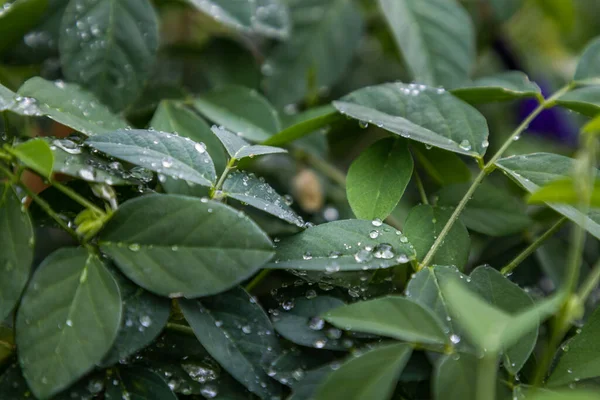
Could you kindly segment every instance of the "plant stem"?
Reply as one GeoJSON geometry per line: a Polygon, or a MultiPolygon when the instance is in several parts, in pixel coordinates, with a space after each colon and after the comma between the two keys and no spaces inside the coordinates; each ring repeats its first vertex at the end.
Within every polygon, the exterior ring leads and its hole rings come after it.
{"type": "Polygon", "coordinates": [[[255,278],[245,286],[246,291],[250,292],[251,291],[263,281],[266,277],[270,275],[273,270],[271,269],[264,269],[258,274],[257,274],[255,278]]]}
{"type": "Polygon", "coordinates": [[[224,182],[229,173],[234,169],[235,169],[235,163],[238,161],[234,158],[231,158],[228,162],[223,172],[220,177],[215,186],[211,189],[210,194],[211,199],[213,199],[217,193],[221,190],[224,182]]]}
{"type": "Polygon", "coordinates": [[[496,391],[496,377],[498,366],[497,354],[493,353],[485,353],[479,364],[476,386],[476,399],[481,400],[494,400],[496,391]]]}
{"type": "Polygon", "coordinates": [[[60,183],[55,181],[50,181],[51,185],[58,189],[73,200],[79,204],[84,207],[92,210],[96,213],[104,216],[105,212],[94,204],[83,197],[71,189],[64,185],[60,183]]]}
{"type": "Polygon", "coordinates": [[[564,217],[560,219],[551,227],[533,242],[525,249],[512,261],[501,269],[501,273],[505,275],[509,275],[512,271],[541,246],[544,242],[555,234],[564,224],[568,219],[564,217]]]}
{"type": "Polygon", "coordinates": [[[419,173],[418,173],[417,169],[414,170],[415,182],[416,183],[421,199],[422,203],[426,205],[429,204],[426,192],[421,178],[419,173]]]}
{"type": "Polygon", "coordinates": [[[579,290],[578,292],[578,296],[582,304],[584,304],[591,293],[597,286],[600,281],[600,261],[598,261],[579,290]]]}
{"type": "Polygon", "coordinates": [[[439,248],[452,227],[457,220],[473,194],[483,179],[495,169],[495,162],[499,159],[515,140],[519,138],[521,134],[525,131],[532,121],[543,111],[553,105],[556,100],[570,90],[574,85],[568,84],[538,106],[515,130],[504,143],[501,147],[485,165],[473,182],[455,209],[453,213],[427,253],[422,262],[420,267],[428,265],[439,248]]]}
{"type": "Polygon", "coordinates": [[[169,330],[178,332],[183,333],[187,335],[194,336],[195,338],[195,334],[192,328],[188,326],[174,323],[167,323],[166,325],[166,329],[169,330]]]}

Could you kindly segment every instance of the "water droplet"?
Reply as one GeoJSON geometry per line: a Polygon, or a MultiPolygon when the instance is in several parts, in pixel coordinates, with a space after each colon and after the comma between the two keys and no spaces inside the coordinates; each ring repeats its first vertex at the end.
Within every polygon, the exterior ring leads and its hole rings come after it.
{"type": "Polygon", "coordinates": [[[322,318],[318,317],[314,317],[309,320],[309,324],[308,325],[311,330],[319,331],[320,330],[325,326],[325,322],[322,318]]]}
{"type": "Polygon", "coordinates": [[[485,149],[489,147],[489,143],[490,144],[488,140],[484,140],[481,145],[481,147],[485,149]]]}
{"type": "Polygon", "coordinates": [[[372,225],[376,227],[378,227],[382,226],[383,223],[380,218],[379,220],[378,218],[372,221],[372,225]]]}
{"type": "Polygon", "coordinates": [[[206,152],[206,147],[204,143],[196,143],[194,147],[197,152],[202,154],[206,152]]]}
{"type": "Polygon", "coordinates": [[[246,334],[250,334],[252,331],[252,327],[249,325],[246,325],[242,326],[242,332],[246,334]]]}
{"type": "Polygon", "coordinates": [[[373,256],[378,259],[390,259],[394,258],[395,255],[393,251],[393,247],[389,244],[385,243],[383,243],[376,246],[373,251],[373,256]]]}
{"type": "Polygon", "coordinates": [[[450,337],[450,341],[454,344],[458,344],[461,340],[460,336],[456,335],[457,334],[452,334],[450,337]]]}
{"type": "Polygon", "coordinates": [[[76,143],[71,140],[67,139],[57,139],[52,142],[53,145],[70,154],[81,154],[82,152],[82,148],[76,143]]]}
{"type": "Polygon", "coordinates": [[[150,326],[152,324],[152,320],[149,316],[145,315],[146,316],[141,316],[139,319],[140,324],[144,327],[146,328],[150,326]]]}
{"type": "Polygon", "coordinates": [[[66,325],[70,327],[74,326],[73,325],[73,323],[71,319],[67,319],[69,320],[66,320],[66,325]]]}
{"type": "Polygon", "coordinates": [[[128,247],[130,251],[136,252],[140,250],[140,245],[136,243],[133,243],[128,246],[128,247]]]}
{"type": "Polygon", "coordinates": [[[311,260],[312,258],[312,254],[309,252],[307,252],[303,254],[303,259],[306,260],[311,260]]]}
{"type": "Polygon", "coordinates": [[[372,251],[365,249],[360,249],[354,256],[355,260],[360,263],[365,263],[371,260],[373,257],[372,251]]]}
{"type": "Polygon", "coordinates": [[[466,140],[461,141],[459,145],[460,148],[466,151],[470,151],[472,147],[469,141],[465,139],[466,140]]]}
{"type": "Polygon", "coordinates": [[[377,230],[373,230],[369,233],[369,237],[372,239],[376,239],[379,235],[379,232],[377,230]]]}
{"type": "Polygon", "coordinates": [[[368,122],[364,121],[359,121],[359,127],[363,129],[364,129],[368,128],[369,124],[368,122]]]}
{"type": "Polygon", "coordinates": [[[326,340],[322,339],[318,339],[313,343],[314,347],[320,349],[324,348],[326,344],[326,340]]]}

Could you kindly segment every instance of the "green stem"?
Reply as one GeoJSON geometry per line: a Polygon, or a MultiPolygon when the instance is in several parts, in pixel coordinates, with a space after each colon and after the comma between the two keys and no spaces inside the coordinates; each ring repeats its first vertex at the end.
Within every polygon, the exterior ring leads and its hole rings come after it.
{"type": "Polygon", "coordinates": [[[264,269],[258,274],[257,274],[255,278],[245,286],[246,291],[250,292],[261,283],[264,279],[270,275],[273,270],[271,269],[264,269]]]}
{"type": "Polygon", "coordinates": [[[497,355],[494,353],[486,353],[480,361],[477,375],[476,390],[476,400],[494,400],[496,392],[496,380],[498,365],[497,355]]]}
{"type": "Polygon", "coordinates": [[[178,332],[183,333],[187,335],[194,336],[195,338],[195,334],[192,328],[188,326],[174,323],[167,323],[166,325],[166,329],[169,330],[178,332]]]}
{"type": "Polygon", "coordinates": [[[421,199],[422,203],[426,205],[429,204],[426,192],[421,178],[419,173],[418,173],[417,169],[414,170],[415,182],[416,183],[421,199]]]}
{"type": "Polygon", "coordinates": [[[598,285],[600,281],[600,260],[595,265],[593,269],[590,273],[587,278],[578,292],[578,296],[582,304],[584,304],[591,293],[598,285]]]}
{"type": "Polygon", "coordinates": [[[96,213],[104,216],[105,212],[94,204],[66,186],[60,183],[55,181],[50,181],[51,185],[59,190],[76,202],[80,204],[80,205],[84,207],[92,210],[96,213]]]}
{"type": "Polygon", "coordinates": [[[211,199],[213,199],[217,193],[221,190],[224,182],[229,173],[234,169],[235,169],[235,164],[237,160],[235,158],[231,158],[227,164],[223,172],[220,177],[215,186],[211,189],[210,194],[211,199]]]}
{"type": "Polygon", "coordinates": [[[512,271],[541,246],[545,241],[551,237],[564,225],[568,218],[563,217],[533,242],[525,249],[512,261],[501,269],[501,273],[505,275],[509,275],[512,271]]]}
{"type": "Polygon", "coordinates": [[[554,104],[556,100],[574,87],[570,84],[558,91],[538,106],[515,130],[504,143],[501,147],[485,165],[473,182],[459,203],[448,221],[434,242],[432,246],[424,258],[421,267],[428,265],[448,234],[454,224],[459,217],[465,207],[479,185],[487,175],[491,173],[495,168],[495,164],[498,160],[516,139],[527,129],[530,124],[540,113],[554,104]]]}

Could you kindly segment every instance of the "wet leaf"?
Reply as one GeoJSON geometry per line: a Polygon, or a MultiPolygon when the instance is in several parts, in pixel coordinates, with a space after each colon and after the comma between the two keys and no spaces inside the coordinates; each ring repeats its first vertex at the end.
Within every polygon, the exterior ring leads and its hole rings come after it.
{"type": "Polygon", "coordinates": [[[44,178],[50,178],[52,175],[54,163],[54,155],[47,142],[41,139],[32,139],[18,145],[9,150],[16,158],[28,168],[34,171],[44,178]]]}
{"type": "Polygon", "coordinates": [[[477,395],[476,391],[477,387],[474,383],[478,377],[479,367],[477,357],[470,354],[447,355],[438,360],[435,370],[433,381],[434,400],[477,400],[477,395]]]}
{"type": "Polygon", "coordinates": [[[416,160],[423,168],[430,177],[441,186],[458,183],[465,183],[470,181],[471,177],[471,172],[468,166],[463,162],[459,156],[452,152],[417,143],[411,143],[411,151],[416,160]]]}
{"type": "Polygon", "coordinates": [[[327,126],[341,120],[343,118],[332,105],[329,105],[309,109],[302,113],[294,116],[293,123],[278,133],[265,140],[262,144],[266,145],[277,146],[288,144],[327,126]]]}
{"type": "Polygon", "coordinates": [[[4,86],[0,84],[0,111],[5,111],[10,109],[13,107],[15,100],[14,98],[16,94],[4,86]]]}
{"type": "Polygon", "coordinates": [[[522,72],[518,71],[509,71],[481,78],[456,88],[451,91],[453,95],[471,104],[488,103],[502,101],[508,101],[523,98],[535,98],[542,100],[543,98],[540,87],[535,83],[529,80],[528,76],[522,72]]]}
{"type": "Polygon", "coordinates": [[[159,295],[175,297],[195,297],[211,295],[227,290],[256,273],[273,255],[271,242],[255,223],[238,211],[218,202],[177,195],[148,195],[125,202],[117,211],[100,235],[100,248],[114,260],[123,273],[140,286],[159,295]]]}
{"type": "Polygon", "coordinates": [[[177,396],[173,393],[165,381],[157,374],[149,370],[138,367],[128,367],[126,368],[119,368],[117,372],[114,380],[108,380],[107,388],[105,395],[105,400],[176,400],[177,396]]]}
{"type": "Polygon", "coordinates": [[[414,258],[414,251],[407,238],[398,231],[380,221],[345,220],[332,222],[308,228],[302,232],[282,239],[277,245],[275,260],[268,264],[266,268],[285,268],[316,271],[321,271],[329,273],[384,268],[406,263],[414,258]]]}
{"type": "Polygon", "coordinates": [[[276,147],[261,145],[251,145],[238,135],[220,127],[213,127],[212,130],[221,142],[230,156],[237,161],[247,157],[251,158],[255,156],[280,153],[286,153],[287,150],[276,147]]]}
{"type": "Polygon", "coordinates": [[[116,338],[121,318],[121,300],[118,285],[98,257],[81,248],[66,248],[58,251],[49,256],[35,273],[24,295],[17,314],[16,329],[20,363],[29,386],[36,397],[46,399],[66,388],[97,365],[109,350],[116,338]]]}
{"type": "MultiPolygon", "coordinates": [[[[527,199],[528,203],[533,204],[549,203],[566,204],[575,206],[579,206],[582,200],[581,196],[577,191],[575,182],[573,178],[569,176],[569,178],[560,179],[550,182],[531,194],[527,199]]],[[[594,208],[600,208],[600,181],[596,180],[590,194],[589,205],[594,208]]]]}
{"type": "Polygon", "coordinates": [[[0,16],[0,36],[2,39],[0,42],[0,53],[9,48],[15,45],[22,37],[22,36],[35,27],[42,17],[49,4],[48,0],[20,0],[18,1],[4,2],[0,16]]]}
{"type": "Polygon", "coordinates": [[[557,104],[563,107],[580,113],[589,117],[593,117],[600,113],[600,89],[596,86],[591,86],[589,87],[584,87],[573,90],[563,95],[556,100],[557,104]]]}
{"type": "Polygon", "coordinates": [[[600,81],[600,39],[593,39],[587,46],[580,57],[574,77],[574,81],[581,84],[598,84],[600,81]]]}

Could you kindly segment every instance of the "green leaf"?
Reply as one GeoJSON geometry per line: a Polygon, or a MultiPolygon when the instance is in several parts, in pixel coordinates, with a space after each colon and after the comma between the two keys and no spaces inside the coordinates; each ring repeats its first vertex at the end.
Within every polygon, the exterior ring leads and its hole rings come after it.
{"type": "Polygon", "coordinates": [[[260,0],[255,2],[218,0],[186,0],[199,10],[225,26],[244,33],[251,34],[255,34],[278,39],[286,39],[290,32],[290,22],[289,13],[285,3],[278,0],[260,0]]]}
{"type": "MultiPolygon", "coordinates": [[[[414,245],[418,261],[422,260],[429,250],[452,214],[453,210],[448,208],[433,207],[429,205],[419,205],[412,208],[407,217],[404,226],[404,232],[410,242],[414,245]]],[[[436,253],[431,262],[432,265],[449,265],[456,266],[459,270],[463,270],[467,262],[470,248],[470,238],[467,230],[461,222],[457,221],[453,226],[445,240],[436,253]]]]}
{"type": "Polygon", "coordinates": [[[565,345],[563,353],[548,380],[548,386],[559,386],[566,385],[572,382],[600,376],[600,344],[598,341],[598,337],[600,330],[600,308],[596,308],[583,327],[580,333],[576,335],[565,345]]]}
{"type": "Polygon", "coordinates": [[[262,144],[274,146],[279,146],[287,144],[297,140],[318,130],[343,119],[343,117],[332,105],[328,105],[319,107],[312,108],[298,115],[294,116],[293,123],[285,129],[265,140],[262,144]]]}
{"type": "Polygon", "coordinates": [[[476,387],[477,389],[476,381],[478,377],[479,365],[477,358],[473,355],[466,353],[456,354],[443,356],[436,365],[434,374],[432,378],[433,384],[433,398],[437,400],[477,400],[476,387]]]}
{"type": "Polygon", "coordinates": [[[408,149],[406,141],[395,138],[386,138],[375,143],[365,150],[352,164],[348,172],[346,188],[348,200],[354,213],[358,218],[371,220],[376,219],[383,220],[392,213],[400,200],[411,178],[413,170],[413,159],[408,149]]]}
{"type": "MultiPolygon", "coordinates": [[[[550,182],[531,194],[527,199],[528,203],[533,204],[550,203],[567,204],[577,206],[581,203],[582,199],[576,188],[573,178],[570,177],[550,182]]],[[[594,184],[590,199],[590,206],[594,208],[600,208],[600,181],[596,180],[594,184]]]]}
{"type": "Polygon", "coordinates": [[[600,38],[596,38],[588,44],[579,60],[574,77],[574,81],[580,84],[596,84],[600,83],[600,38]]]}
{"type": "Polygon", "coordinates": [[[441,288],[443,284],[453,278],[458,278],[463,279],[466,277],[455,267],[441,266],[437,265],[433,267],[426,267],[417,272],[409,281],[405,291],[406,297],[412,300],[430,310],[437,316],[439,321],[448,329],[450,334],[460,334],[459,329],[450,316],[450,312],[448,306],[441,288]]]}
{"type": "Polygon", "coordinates": [[[315,96],[318,90],[329,88],[339,81],[350,64],[363,32],[363,19],[357,6],[352,0],[310,0],[308,1],[295,1],[290,4],[294,32],[288,40],[276,46],[263,65],[262,70],[264,77],[263,85],[268,97],[279,107],[300,102],[308,96],[315,96]]]}
{"type": "Polygon", "coordinates": [[[109,350],[116,338],[121,318],[121,300],[118,286],[111,275],[98,257],[81,248],[66,248],[57,251],[45,260],[35,273],[23,297],[17,314],[16,327],[19,359],[25,377],[34,395],[41,399],[46,399],[66,388],[97,365],[109,350]]]}
{"type": "Polygon", "coordinates": [[[433,313],[419,304],[410,299],[398,296],[389,296],[372,300],[360,302],[338,308],[323,315],[325,320],[345,330],[369,333],[391,337],[410,342],[426,344],[445,345],[448,341],[442,325],[433,313]]]}
{"type": "MultiPolygon", "coordinates": [[[[14,338],[14,330],[6,326],[2,323],[0,323],[0,365],[4,365],[13,355],[16,349],[14,338]]],[[[0,380],[2,379],[0,376],[0,380]]],[[[0,387],[2,386],[0,383],[0,387]]],[[[1,389],[0,393],[2,393],[1,389]]]]}
{"type": "MultiPolygon", "coordinates": [[[[515,314],[525,310],[533,306],[534,304],[530,296],[517,285],[513,283],[496,270],[487,266],[482,266],[475,269],[470,276],[470,287],[491,304],[509,314],[515,314]]],[[[532,353],[536,343],[538,334],[538,330],[536,325],[535,329],[520,338],[518,343],[504,352],[504,366],[512,375],[516,375],[523,367],[528,358],[532,353]]]]}
{"type": "Polygon", "coordinates": [[[324,379],[336,369],[340,365],[336,362],[306,372],[303,378],[293,386],[293,393],[287,400],[313,400],[316,393],[324,379]]]}
{"type": "Polygon", "coordinates": [[[3,0],[0,5],[3,5],[0,15],[0,43],[0,53],[14,45],[29,31],[36,26],[45,12],[48,6],[48,0],[17,0],[11,1],[3,0]]]}
{"type": "Polygon", "coordinates": [[[148,130],[119,130],[109,133],[101,134],[88,139],[86,144],[109,155],[132,163],[164,175],[210,187],[216,180],[216,172],[210,156],[206,151],[206,147],[202,144],[180,136],[163,132],[148,130]]]}
{"type": "Polygon", "coordinates": [[[266,268],[310,270],[332,273],[342,271],[359,271],[369,269],[386,268],[409,262],[415,256],[413,248],[406,237],[391,227],[378,221],[348,220],[342,220],[311,227],[300,233],[284,238],[277,244],[275,260],[268,264],[266,268]]]}
{"type": "Polygon", "coordinates": [[[570,389],[556,392],[543,391],[539,390],[531,396],[527,396],[527,400],[598,400],[598,393],[595,391],[588,391],[582,390],[576,391],[570,389]]]}
{"type": "Polygon", "coordinates": [[[487,147],[488,128],[486,120],[478,111],[468,104],[441,89],[434,88],[423,85],[396,83],[388,83],[360,89],[334,102],[334,106],[343,114],[361,121],[375,124],[379,127],[401,136],[450,151],[475,157],[482,157],[487,147]]]}
{"type": "Polygon", "coordinates": [[[279,354],[279,344],[267,315],[251,296],[241,288],[236,288],[216,296],[194,300],[180,300],[179,303],[186,319],[190,324],[197,338],[210,354],[214,358],[233,376],[251,391],[262,398],[269,398],[280,395],[280,387],[264,371],[279,354]]]}
{"type": "Polygon", "coordinates": [[[109,366],[129,357],[153,342],[163,329],[168,321],[171,307],[169,300],[152,294],[137,286],[118,274],[116,278],[123,301],[123,314],[118,335],[111,349],[101,362],[105,366],[109,366]]]}
{"type": "Polygon", "coordinates": [[[128,127],[125,121],[111,113],[109,109],[99,102],[92,94],[85,91],[75,84],[70,84],[59,81],[51,82],[38,77],[34,77],[25,82],[18,90],[17,102],[12,110],[18,113],[26,115],[44,115],[66,126],[90,136],[101,133],[128,127]]]}
{"type": "Polygon", "coordinates": [[[183,104],[179,102],[167,100],[163,100],[159,105],[150,123],[151,128],[159,131],[177,134],[180,136],[189,138],[198,143],[204,143],[209,154],[214,163],[217,172],[223,171],[227,162],[225,153],[220,142],[215,136],[206,122],[198,115],[183,104]]]}
{"type": "Polygon", "coordinates": [[[89,89],[105,104],[116,110],[121,110],[134,101],[141,91],[153,68],[158,47],[158,19],[151,3],[146,0],[75,0],[69,2],[62,20],[59,43],[62,71],[69,80],[76,82],[89,89]]]}
{"type": "Polygon", "coordinates": [[[395,388],[399,375],[406,365],[412,353],[412,346],[405,344],[390,344],[376,347],[346,361],[337,369],[329,374],[319,388],[314,400],[346,399],[350,400],[375,399],[383,400],[390,399],[395,388]]]}
{"type": "Polygon", "coordinates": [[[115,379],[108,384],[104,399],[109,400],[177,400],[177,396],[173,393],[165,381],[157,374],[149,370],[138,367],[129,367],[125,368],[119,368],[116,372],[115,379]]]}
{"type": "Polygon", "coordinates": [[[415,142],[411,144],[411,151],[418,162],[432,179],[440,185],[444,186],[455,183],[465,183],[470,181],[471,177],[471,172],[468,166],[457,155],[452,152],[432,147],[428,148],[424,145],[415,142]]]}
{"type": "Polygon", "coordinates": [[[475,59],[475,31],[469,14],[457,2],[449,0],[379,0],[380,7],[413,78],[417,82],[433,86],[440,86],[451,88],[467,80],[472,69],[475,59]]]}
{"type": "MultiPolygon", "coordinates": [[[[527,214],[525,204],[519,199],[515,198],[493,184],[485,182],[479,186],[461,214],[460,219],[466,227],[474,231],[490,236],[505,236],[521,232],[531,225],[532,221],[527,214]]],[[[455,207],[464,196],[470,184],[445,186],[438,194],[438,205],[455,207]]]]}
{"type": "Polygon", "coordinates": [[[297,347],[292,347],[282,351],[280,355],[272,362],[267,371],[268,375],[277,380],[281,383],[292,387],[296,386],[306,378],[307,373],[310,374],[310,370],[321,366],[331,359],[327,352],[306,352],[302,351],[297,347]]]}
{"type": "Polygon", "coordinates": [[[339,350],[344,351],[349,349],[344,344],[341,338],[341,332],[336,328],[327,328],[325,322],[320,316],[330,310],[345,305],[343,301],[333,297],[325,296],[319,296],[311,299],[300,297],[293,300],[293,308],[287,310],[282,307],[278,310],[278,314],[273,316],[273,325],[277,332],[286,339],[296,344],[309,347],[320,348],[331,350],[339,350]]]}
{"type": "MultiPolygon", "coordinates": [[[[511,178],[530,193],[534,193],[542,187],[553,181],[570,177],[574,167],[574,160],[564,156],[548,153],[532,153],[534,154],[523,155],[504,158],[497,161],[496,165],[511,178]]],[[[559,205],[550,203],[548,206],[577,224],[581,224],[584,218],[585,222],[584,228],[591,234],[597,238],[600,238],[600,211],[594,210],[590,211],[587,216],[583,216],[580,211],[574,207],[566,205],[559,205]]]]}
{"type": "Polygon", "coordinates": [[[476,104],[503,101],[508,101],[521,98],[535,98],[543,100],[540,87],[535,83],[529,80],[528,76],[522,72],[518,71],[508,71],[494,75],[480,78],[456,88],[451,91],[453,95],[471,104],[476,104]]]}
{"type": "Polygon", "coordinates": [[[258,155],[263,155],[281,153],[286,153],[287,150],[276,147],[261,145],[251,145],[239,136],[221,127],[212,127],[213,132],[221,142],[230,156],[234,159],[239,160],[249,157],[251,158],[258,155]]]}
{"type": "Polygon", "coordinates": [[[128,201],[119,208],[100,235],[100,249],[114,259],[119,268],[134,282],[148,290],[162,296],[181,297],[195,297],[216,294],[232,287],[251,276],[273,256],[272,243],[255,223],[239,212],[221,203],[183,196],[171,195],[148,195],[128,201]]]}
{"type": "Polygon", "coordinates": [[[562,32],[566,34],[572,31],[576,18],[576,12],[575,3],[571,0],[566,1],[564,0],[537,0],[537,4],[545,14],[556,22],[562,32]]]}
{"type": "Polygon", "coordinates": [[[524,2],[524,0],[490,0],[490,6],[492,7],[493,11],[497,18],[500,22],[504,22],[508,20],[520,9],[524,2]]]}
{"type": "Polygon", "coordinates": [[[0,322],[6,318],[17,303],[28,280],[34,256],[33,248],[34,240],[34,232],[28,212],[22,206],[18,197],[10,185],[5,183],[0,185],[0,322]]]}
{"type": "Polygon", "coordinates": [[[32,139],[11,148],[9,150],[16,158],[28,168],[34,171],[44,178],[49,178],[52,176],[54,163],[54,155],[47,142],[42,139],[32,139]]]}
{"type": "Polygon", "coordinates": [[[251,141],[263,141],[281,130],[281,125],[278,114],[271,104],[255,90],[239,86],[226,86],[203,94],[194,99],[194,107],[202,114],[210,120],[230,130],[251,141]]]}
{"type": "Polygon", "coordinates": [[[53,172],[63,174],[90,182],[103,183],[110,185],[119,185],[138,184],[140,183],[128,174],[119,163],[111,162],[87,151],[83,146],[69,139],[56,139],[44,138],[50,145],[54,157],[53,172]]]}
{"type": "Polygon", "coordinates": [[[14,96],[15,98],[15,93],[10,90],[1,84],[0,85],[0,111],[4,111],[9,110],[12,108],[15,101],[14,96]]]}
{"type": "Polygon", "coordinates": [[[569,92],[559,97],[556,101],[557,104],[568,109],[578,112],[589,117],[593,117],[600,113],[600,89],[596,86],[591,86],[589,87],[582,87],[569,92]]]}
{"type": "Polygon", "coordinates": [[[261,210],[300,227],[304,227],[304,221],[287,205],[285,200],[278,194],[274,190],[271,186],[262,179],[257,178],[254,174],[249,174],[239,171],[230,174],[226,179],[223,185],[223,194],[261,210]]]}

